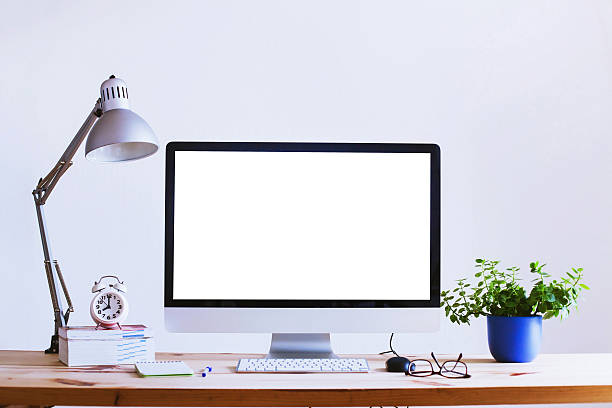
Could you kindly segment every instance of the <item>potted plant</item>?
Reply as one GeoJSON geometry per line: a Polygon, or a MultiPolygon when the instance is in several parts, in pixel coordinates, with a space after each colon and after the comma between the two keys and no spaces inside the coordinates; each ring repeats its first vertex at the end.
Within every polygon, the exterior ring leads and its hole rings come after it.
{"type": "Polygon", "coordinates": [[[511,267],[499,272],[497,267],[500,262],[483,259],[476,259],[476,284],[468,283],[466,278],[459,279],[454,289],[441,292],[441,305],[450,321],[459,324],[470,324],[470,319],[487,315],[487,326],[489,349],[494,358],[500,362],[528,362],[533,360],[539,352],[541,343],[542,320],[554,317],[563,317],[568,315],[571,308],[577,307],[577,300],[582,289],[590,289],[583,282],[583,268],[572,268],[572,272],[567,272],[565,277],[551,280],[549,274],[543,271],[544,264],[535,261],[530,264],[530,272],[534,275],[533,286],[529,292],[520,284],[519,267],[511,267]]]}

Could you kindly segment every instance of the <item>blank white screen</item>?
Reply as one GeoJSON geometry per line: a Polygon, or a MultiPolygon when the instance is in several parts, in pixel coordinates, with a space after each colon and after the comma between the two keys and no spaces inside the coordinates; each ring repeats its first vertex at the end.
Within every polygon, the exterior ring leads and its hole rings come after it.
{"type": "Polygon", "coordinates": [[[429,300],[430,247],[430,153],[251,152],[177,151],[175,155],[174,274],[174,299],[299,299],[429,300]]]}

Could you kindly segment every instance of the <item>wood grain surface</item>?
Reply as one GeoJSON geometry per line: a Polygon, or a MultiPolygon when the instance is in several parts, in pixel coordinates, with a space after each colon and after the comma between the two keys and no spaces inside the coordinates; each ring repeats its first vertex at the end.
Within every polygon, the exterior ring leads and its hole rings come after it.
{"type": "Polygon", "coordinates": [[[236,374],[235,369],[238,358],[261,357],[261,355],[157,353],[157,360],[183,360],[198,373],[191,377],[139,377],[132,365],[114,366],[65,367],[57,360],[57,356],[35,351],[0,351],[0,405],[190,406],[270,406],[399,406],[560,403],[612,402],[612,354],[541,355],[533,363],[515,364],[501,364],[484,355],[466,359],[472,379],[448,379],[438,376],[415,378],[399,373],[387,373],[384,368],[385,357],[376,355],[356,356],[366,358],[370,365],[370,373],[348,374],[337,373],[279,374],[236,374]],[[199,373],[207,364],[215,370],[204,379],[199,373]]]}

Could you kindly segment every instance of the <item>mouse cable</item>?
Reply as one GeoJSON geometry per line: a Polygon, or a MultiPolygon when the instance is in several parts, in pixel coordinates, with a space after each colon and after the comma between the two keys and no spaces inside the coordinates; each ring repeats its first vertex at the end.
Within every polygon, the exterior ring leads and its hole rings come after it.
{"type": "Polygon", "coordinates": [[[393,353],[395,356],[400,357],[402,357],[394,350],[393,345],[393,341],[394,333],[391,333],[389,341],[389,350],[382,352],[379,353],[379,355],[385,355],[383,354],[393,353]]]}

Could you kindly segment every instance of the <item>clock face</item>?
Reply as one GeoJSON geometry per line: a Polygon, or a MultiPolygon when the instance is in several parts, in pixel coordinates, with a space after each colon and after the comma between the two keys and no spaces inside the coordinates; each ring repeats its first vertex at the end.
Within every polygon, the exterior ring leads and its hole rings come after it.
{"type": "Polygon", "coordinates": [[[114,324],[122,321],[127,313],[127,303],[122,295],[113,291],[99,293],[94,298],[91,305],[91,313],[94,320],[101,324],[114,324]]]}

